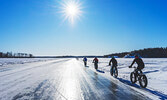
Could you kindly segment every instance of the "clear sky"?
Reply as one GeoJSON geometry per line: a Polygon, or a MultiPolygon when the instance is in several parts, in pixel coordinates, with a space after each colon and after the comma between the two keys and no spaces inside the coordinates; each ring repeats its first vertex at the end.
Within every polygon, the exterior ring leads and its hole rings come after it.
{"type": "Polygon", "coordinates": [[[62,13],[66,8],[63,0],[0,0],[0,51],[5,52],[9,51],[16,52],[20,52],[31,53],[35,55],[102,55],[139,49],[153,47],[167,47],[167,0],[85,0],[75,1],[78,8],[74,7],[74,13],[76,9],[80,10],[78,18],[74,18],[73,24],[70,20],[64,18],[69,15],[65,13],[62,13]]]}

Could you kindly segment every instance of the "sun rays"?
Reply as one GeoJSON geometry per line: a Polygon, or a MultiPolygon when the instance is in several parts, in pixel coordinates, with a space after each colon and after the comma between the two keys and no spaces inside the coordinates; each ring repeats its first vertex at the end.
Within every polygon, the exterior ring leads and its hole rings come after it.
{"type": "Polygon", "coordinates": [[[61,4],[60,2],[61,5],[60,10],[60,14],[61,12],[64,20],[68,20],[71,24],[74,24],[76,20],[80,19],[80,17],[81,17],[83,12],[82,9],[82,4],[78,1],[80,0],[65,0],[67,1],[64,0],[61,4]]]}

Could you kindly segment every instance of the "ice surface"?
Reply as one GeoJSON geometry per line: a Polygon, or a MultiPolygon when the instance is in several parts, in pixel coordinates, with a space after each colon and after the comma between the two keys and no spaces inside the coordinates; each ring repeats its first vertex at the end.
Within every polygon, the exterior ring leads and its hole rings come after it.
{"type": "Polygon", "coordinates": [[[33,62],[45,61],[53,59],[54,58],[0,58],[0,67],[7,65],[17,64],[21,64],[33,62]]]}
{"type": "Polygon", "coordinates": [[[129,78],[130,74],[133,70],[127,67],[132,63],[133,59],[129,58],[117,58],[118,62],[118,70],[119,74],[117,79],[110,76],[110,66],[107,66],[109,62],[110,58],[99,58],[99,70],[101,71],[96,71],[92,62],[93,59],[88,58],[88,65],[89,66],[85,67],[81,58],[79,60],[73,59],[44,59],[38,58],[28,59],[30,58],[14,59],[12,58],[8,59],[0,59],[0,65],[1,63],[0,72],[0,100],[11,100],[22,99],[20,100],[26,99],[37,100],[41,99],[56,100],[80,100],[86,99],[93,100],[110,100],[111,98],[120,100],[124,98],[128,100],[134,100],[134,98],[139,100],[143,99],[148,99],[147,97],[154,99],[163,99],[161,100],[167,99],[167,76],[166,78],[167,72],[167,59],[153,59],[155,58],[147,59],[143,59],[146,65],[143,71],[148,78],[148,87],[145,89],[140,88],[139,84],[132,85],[129,78]],[[104,71],[104,73],[101,72],[104,71]]]}
{"type": "MultiPolygon", "coordinates": [[[[155,95],[160,96],[160,98],[164,98],[167,99],[167,66],[167,59],[165,58],[143,58],[144,64],[145,62],[145,67],[143,71],[146,75],[148,79],[148,85],[146,89],[141,89],[137,81],[137,85],[132,85],[130,81],[130,73],[135,69],[131,68],[128,68],[128,66],[132,63],[133,59],[134,58],[116,58],[118,62],[118,72],[119,72],[118,76],[118,80],[125,84],[130,86],[133,87],[137,88],[141,90],[145,90],[155,95]]],[[[105,71],[106,76],[110,77],[110,71],[109,73],[111,67],[110,66],[106,66],[109,64],[110,58],[99,58],[99,69],[102,69],[100,70],[105,71]]],[[[90,66],[94,69],[93,67],[92,60],[94,59],[89,59],[88,64],[90,66]]],[[[137,66],[135,63],[134,66],[137,66]]]]}

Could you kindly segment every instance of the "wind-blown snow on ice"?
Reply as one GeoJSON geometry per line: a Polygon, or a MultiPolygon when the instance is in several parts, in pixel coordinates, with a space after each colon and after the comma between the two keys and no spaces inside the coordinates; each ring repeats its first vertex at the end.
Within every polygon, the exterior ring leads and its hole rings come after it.
{"type": "Polygon", "coordinates": [[[53,59],[54,58],[0,58],[0,67],[8,65],[17,64],[21,64],[34,62],[45,61],[53,59]]]}
{"type": "Polygon", "coordinates": [[[134,69],[127,67],[132,63],[133,59],[129,58],[116,58],[118,62],[118,70],[119,74],[117,79],[112,77],[110,74],[110,66],[107,66],[109,62],[110,58],[99,58],[99,70],[106,72],[104,73],[95,71],[94,66],[92,62],[93,58],[88,58],[88,67],[84,67],[84,64],[81,58],[78,60],[69,58],[59,59],[54,59],[28,58],[20,59],[16,58],[16,59],[12,58],[8,59],[4,59],[0,59],[0,62],[3,66],[0,67],[0,100],[30,99],[35,100],[43,99],[56,100],[66,99],[69,98],[75,100],[76,98],[80,98],[84,99],[86,98],[91,100],[93,99],[101,99],[106,100],[108,95],[108,100],[112,95],[118,99],[124,97],[125,94],[132,96],[128,99],[133,99],[133,97],[143,98],[147,98],[147,96],[152,99],[156,100],[158,98],[162,100],[167,99],[167,76],[166,78],[167,72],[167,59],[158,59],[153,58],[149,59],[143,59],[146,65],[143,71],[148,78],[148,86],[146,89],[142,89],[139,85],[132,85],[129,78],[130,74],[134,69]],[[112,89],[114,85],[118,88],[112,89]]]}
{"type": "MultiPolygon", "coordinates": [[[[164,93],[167,96],[167,65],[167,58],[143,58],[143,60],[145,64],[145,69],[144,67],[143,71],[146,75],[148,79],[148,84],[147,89],[154,90],[158,92],[164,93]]],[[[135,69],[131,68],[128,68],[128,66],[130,66],[133,60],[133,58],[116,58],[118,62],[118,70],[119,74],[118,75],[118,79],[124,83],[129,84],[127,81],[130,81],[130,73],[135,69]]],[[[104,70],[106,75],[110,76],[109,72],[111,67],[112,66],[106,66],[109,64],[110,58],[99,58],[99,69],[104,70]]],[[[93,68],[92,60],[94,59],[88,59],[88,64],[92,66],[93,68]]],[[[137,67],[137,65],[135,64],[133,65],[137,67]]],[[[138,82],[137,83],[139,86],[138,82]]]]}

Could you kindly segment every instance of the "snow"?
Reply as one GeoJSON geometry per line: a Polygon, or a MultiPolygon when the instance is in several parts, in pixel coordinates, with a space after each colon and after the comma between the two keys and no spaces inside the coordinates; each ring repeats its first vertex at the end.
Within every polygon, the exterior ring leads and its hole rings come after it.
{"type": "Polygon", "coordinates": [[[45,61],[53,59],[54,58],[0,58],[0,67],[8,65],[19,64],[29,63],[34,62],[45,61]]]}
{"type": "MultiPolygon", "coordinates": [[[[14,100],[20,97],[20,96],[24,96],[24,99],[30,95],[33,95],[34,92],[41,92],[43,91],[39,89],[43,89],[42,85],[46,82],[49,77],[48,73],[50,73],[51,76],[56,76],[52,73],[54,70],[50,68],[54,68],[53,64],[58,63],[57,66],[61,66],[59,64],[59,62],[69,60],[67,59],[48,59],[38,58],[36,59],[32,58],[29,59],[7,59],[6,61],[3,59],[8,65],[7,66],[3,67],[0,67],[0,100],[14,100]],[[13,65],[7,63],[9,62],[7,61],[15,62],[13,65]],[[30,63],[26,63],[22,64],[21,62],[26,62],[32,62],[30,63]],[[18,64],[15,61],[19,62],[21,64],[18,64]]],[[[37,96],[33,96],[34,98],[30,98],[29,96],[29,99],[35,99],[35,97],[39,97],[37,96]]],[[[2,63],[2,60],[1,61],[2,63]]]]}
{"type": "MultiPolygon", "coordinates": [[[[118,80],[126,85],[127,85],[133,88],[138,89],[141,93],[144,90],[144,92],[146,91],[157,96],[159,96],[160,99],[164,98],[167,99],[167,65],[167,58],[143,58],[143,60],[145,64],[145,68],[143,70],[148,79],[148,85],[146,89],[142,89],[139,85],[138,81],[135,85],[133,85],[131,84],[130,79],[130,73],[135,69],[131,68],[128,68],[128,66],[132,63],[133,59],[134,58],[116,58],[118,62],[118,76],[117,80],[118,80]]],[[[109,66],[107,66],[109,62],[110,58],[99,58],[99,69],[105,72],[106,77],[111,77],[109,72],[111,67],[109,66]]],[[[88,66],[90,66],[93,70],[92,58],[88,59],[88,66]]],[[[135,64],[133,65],[137,67],[137,65],[135,64]]]]}
{"type": "Polygon", "coordinates": [[[80,97],[78,93],[80,93],[82,99],[87,98],[92,98],[89,96],[98,96],[93,98],[101,98],[105,99],[105,95],[110,94],[111,92],[110,85],[110,81],[115,84],[118,85],[116,89],[112,90],[120,93],[123,97],[124,93],[131,95],[140,95],[140,93],[154,100],[159,99],[163,100],[167,98],[167,59],[157,58],[142,58],[146,65],[143,71],[146,75],[148,79],[148,85],[146,89],[141,88],[138,83],[132,85],[130,81],[130,73],[135,69],[127,67],[133,62],[133,58],[116,58],[118,62],[118,78],[115,78],[110,75],[110,66],[107,66],[109,62],[110,58],[99,58],[99,70],[103,71],[106,73],[95,72],[94,66],[92,62],[93,58],[88,58],[88,66],[84,69],[84,64],[81,58],[79,60],[68,58],[61,59],[59,58],[18,58],[2,58],[0,61],[0,100],[23,99],[49,99],[48,95],[53,99],[59,100],[67,98],[75,99],[76,93],[79,99],[80,97]],[[132,90],[138,91],[134,93],[131,93],[132,90]],[[79,81],[75,79],[81,79],[79,81]],[[97,93],[99,95],[93,95],[97,93]],[[96,85],[99,86],[101,87],[96,87],[96,85]],[[88,93],[91,92],[91,94],[88,93]]]}

